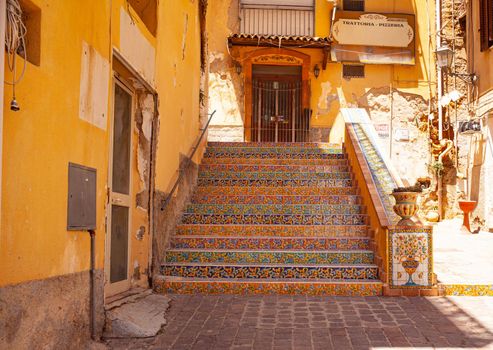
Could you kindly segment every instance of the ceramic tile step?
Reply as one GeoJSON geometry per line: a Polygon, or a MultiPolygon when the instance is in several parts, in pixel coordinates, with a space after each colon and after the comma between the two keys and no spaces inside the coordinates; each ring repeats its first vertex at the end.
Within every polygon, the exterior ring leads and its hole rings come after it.
{"type": "Polygon", "coordinates": [[[251,250],[208,250],[202,249],[198,250],[190,249],[168,249],[165,254],[165,264],[172,263],[217,263],[240,264],[300,264],[304,265],[321,264],[372,264],[374,261],[374,255],[372,251],[364,250],[342,251],[333,250],[325,251],[303,251],[285,250],[281,251],[251,250]]]}
{"type": "Polygon", "coordinates": [[[323,237],[327,238],[350,237],[363,237],[368,236],[368,225],[321,225],[317,226],[305,225],[238,225],[190,224],[181,224],[176,227],[176,233],[177,237],[182,236],[199,236],[222,237],[226,236],[231,237],[274,237],[278,238],[287,237],[323,237]]]}
{"type": "Polygon", "coordinates": [[[352,214],[348,215],[338,214],[310,215],[248,215],[250,214],[238,215],[208,214],[202,214],[186,213],[182,215],[181,224],[225,224],[248,225],[366,225],[368,217],[364,214],[352,214]]]}
{"type": "Polygon", "coordinates": [[[356,195],[338,195],[316,196],[312,196],[280,195],[276,196],[272,195],[254,195],[250,196],[246,195],[239,196],[233,195],[220,195],[194,194],[191,199],[192,203],[197,204],[252,204],[291,205],[295,204],[300,205],[314,204],[327,205],[331,204],[336,205],[345,205],[360,204],[362,200],[360,196],[356,195]]]}
{"type": "Polygon", "coordinates": [[[319,142],[300,142],[296,143],[288,142],[235,142],[208,142],[207,146],[212,148],[219,147],[241,147],[245,148],[250,147],[271,147],[294,148],[328,148],[341,149],[341,146],[339,144],[335,144],[319,142]]]}
{"type": "Polygon", "coordinates": [[[261,147],[207,147],[205,153],[210,155],[211,157],[218,156],[222,156],[225,154],[232,154],[255,155],[263,156],[265,154],[280,155],[285,156],[297,154],[302,155],[309,155],[344,154],[344,150],[341,147],[335,148],[300,147],[283,147],[275,146],[269,147],[263,146],[261,147]]]}
{"type": "Polygon", "coordinates": [[[305,187],[289,186],[275,187],[269,186],[198,186],[195,191],[195,195],[239,195],[237,196],[246,195],[252,196],[261,195],[293,195],[297,196],[312,195],[320,195],[324,196],[329,195],[358,195],[360,190],[356,187],[311,187],[303,186],[305,187]]]}
{"type": "Polygon", "coordinates": [[[347,159],[290,159],[268,158],[203,158],[201,164],[238,164],[249,165],[247,164],[257,165],[261,164],[266,165],[320,165],[324,166],[331,165],[347,165],[348,163],[347,159]]]}
{"type": "Polygon", "coordinates": [[[224,249],[253,249],[276,250],[302,250],[306,251],[315,250],[338,250],[342,251],[357,250],[370,250],[370,238],[366,237],[294,237],[271,237],[267,236],[263,237],[250,237],[246,236],[242,237],[221,236],[176,236],[171,239],[171,249],[215,249],[219,250],[224,249]]]}
{"type": "Polygon", "coordinates": [[[378,278],[378,267],[372,264],[346,265],[311,265],[273,264],[238,264],[216,263],[168,263],[161,266],[161,274],[168,276],[202,278],[219,278],[266,279],[279,278],[300,279],[320,279],[343,280],[374,280],[378,278]]]}
{"type": "Polygon", "coordinates": [[[343,214],[347,215],[352,214],[361,214],[365,212],[365,206],[361,205],[320,205],[316,204],[302,205],[285,205],[287,204],[280,205],[258,204],[253,205],[249,204],[197,204],[195,203],[186,207],[185,213],[210,214],[243,215],[243,214],[258,215],[271,215],[275,214],[286,215],[306,215],[329,214],[343,214]]]}
{"type": "Polygon", "coordinates": [[[309,172],[305,173],[297,172],[244,172],[203,171],[199,171],[198,178],[215,179],[240,179],[249,180],[253,179],[270,180],[284,180],[288,179],[305,180],[311,180],[346,179],[352,179],[352,174],[348,172],[309,172]]]}
{"type": "Polygon", "coordinates": [[[220,158],[237,159],[295,159],[297,160],[302,159],[306,160],[319,159],[346,159],[346,155],[343,153],[323,153],[319,152],[315,153],[311,152],[301,152],[297,150],[293,152],[268,151],[259,153],[253,152],[226,151],[210,152],[206,150],[204,154],[204,158],[212,158],[216,159],[220,158]]]}
{"type": "Polygon", "coordinates": [[[328,166],[321,165],[284,165],[240,164],[202,164],[199,168],[200,172],[261,172],[284,173],[284,172],[299,173],[313,173],[311,172],[322,173],[349,172],[349,165],[326,165],[328,166]]]}
{"type": "Polygon", "coordinates": [[[261,187],[316,187],[320,188],[325,187],[350,187],[354,186],[353,180],[349,179],[226,179],[204,178],[200,178],[196,181],[198,186],[217,186],[248,187],[252,186],[261,187]]]}
{"type": "Polygon", "coordinates": [[[164,276],[161,275],[154,279],[153,284],[155,292],[167,294],[169,293],[184,294],[225,294],[248,295],[293,295],[316,296],[382,296],[383,283],[377,280],[340,280],[336,281],[332,280],[312,279],[299,279],[295,280],[285,279],[256,280],[246,279],[216,279],[188,278],[164,276]]]}

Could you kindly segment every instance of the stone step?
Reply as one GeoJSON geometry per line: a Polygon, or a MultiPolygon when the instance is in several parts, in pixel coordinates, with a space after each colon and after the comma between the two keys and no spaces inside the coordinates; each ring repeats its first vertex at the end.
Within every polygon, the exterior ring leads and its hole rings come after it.
{"type": "Polygon", "coordinates": [[[196,189],[195,194],[200,195],[248,195],[252,196],[261,195],[293,195],[297,196],[312,195],[355,195],[359,194],[359,189],[356,187],[303,187],[284,186],[280,187],[264,186],[198,186],[196,189]]]}
{"type": "Polygon", "coordinates": [[[199,168],[200,172],[242,172],[240,173],[249,172],[263,172],[282,173],[286,172],[297,173],[310,173],[314,172],[319,173],[326,173],[349,172],[349,167],[347,164],[341,165],[279,165],[247,164],[202,164],[199,168]]]}
{"type": "Polygon", "coordinates": [[[339,159],[290,159],[268,158],[226,158],[223,157],[219,158],[202,158],[202,164],[225,164],[260,165],[258,164],[267,165],[319,165],[323,166],[338,165],[348,165],[348,160],[343,158],[339,159]]]}
{"type": "Polygon", "coordinates": [[[311,180],[346,179],[352,179],[352,174],[348,172],[308,172],[304,173],[298,172],[252,172],[243,172],[231,171],[227,172],[221,171],[200,171],[198,175],[199,178],[214,179],[239,179],[250,180],[254,179],[269,180],[284,180],[288,179],[299,180],[311,180]]]}
{"type": "Polygon", "coordinates": [[[261,187],[332,187],[352,187],[354,184],[351,179],[308,179],[227,179],[205,178],[199,178],[197,182],[198,186],[243,186],[248,187],[252,186],[261,187]]]}
{"type": "Polygon", "coordinates": [[[303,196],[289,195],[239,195],[220,195],[196,194],[191,199],[192,203],[199,204],[260,204],[283,205],[306,205],[310,204],[331,205],[346,205],[361,204],[361,198],[357,195],[340,195],[314,196],[307,195],[303,196]]]}
{"type": "Polygon", "coordinates": [[[257,153],[255,149],[249,150],[240,149],[236,150],[230,149],[232,150],[225,150],[211,151],[207,150],[204,154],[204,158],[211,158],[248,159],[302,159],[306,160],[319,159],[346,159],[346,155],[340,151],[332,150],[312,152],[301,151],[297,149],[290,151],[259,150],[257,153]]]}
{"type": "Polygon", "coordinates": [[[304,225],[227,225],[202,224],[200,225],[194,224],[179,224],[176,229],[177,236],[200,236],[221,237],[225,236],[232,237],[273,237],[277,238],[282,237],[324,237],[328,238],[349,237],[366,237],[368,234],[368,225],[320,225],[316,226],[304,225]]]}
{"type": "Polygon", "coordinates": [[[320,205],[316,204],[302,205],[288,205],[284,204],[280,205],[260,204],[195,204],[195,203],[186,207],[185,213],[210,214],[241,215],[247,214],[252,215],[309,215],[332,214],[342,214],[346,215],[353,214],[360,214],[364,213],[365,207],[362,205],[320,205]]]}
{"type": "Polygon", "coordinates": [[[231,147],[240,148],[247,148],[251,147],[255,148],[260,147],[270,147],[293,148],[328,148],[341,149],[341,146],[339,144],[335,144],[319,142],[300,142],[296,143],[288,142],[277,142],[279,143],[271,142],[208,142],[207,146],[213,148],[227,148],[231,147]]]}
{"type": "Polygon", "coordinates": [[[156,292],[166,294],[170,293],[185,294],[225,294],[248,295],[293,295],[316,296],[381,296],[383,286],[382,282],[375,280],[340,280],[336,281],[330,280],[297,279],[299,280],[279,279],[263,280],[241,279],[214,279],[188,278],[164,276],[158,276],[153,283],[156,292]]]}
{"type": "Polygon", "coordinates": [[[171,243],[171,248],[178,249],[242,249],[286,250],[303,250],[307,251],[316,250],[338,250],[342,251],[357,250],[370,250],[370,239],[366,237],[343,237],[337,238],[315,237],[281,237],[257,236],[253,237],[245,236],[241,237],[223,236],[202,236],[194,235],[189,236],[179,235],[172,238],[171,243]]]}
{"type": "Polygon", "coordinates": [[[335,147],[331,148],[327,147],[322,148],[314,147],[290,147],[268,146],[255,147],[249,146],[251,147],[207,147],[205,153],[210,154],[212,158],[217,155],[221,156],[225,154],[233,154],[256,155],[263,156],[264,154],[283,155],[309,155],[340,154],[344,154],[344,150],[340,147],[335,147]]]}
{"type": "Polygon", "coordinates": [[[348,215],[340,214],[308,215],[252,215],[246,214],[234,215],[212,214],[205,214],[185,213],[182,217],[181,223],[186,224],[224,224],[247,225],[367,225],[367,215],[363,214],[352,214],[348,215]]]}
{"type": "Polygon", "coordinates": [[[372,264],[374,260],[374,256],[373,252],[366,250],[340,251],[335,250],[321,251],[301,251],[287,250],[279,251],[251,250],[207,250],[203,249],[199,250],[187,249],[171,249],[166,251],[165,264],[172,263],[217,263],[240,264],[300,264],[304,265],[321,264],[372,264]]]}
{"type": "Polygon", "coordinates": [[[327,264],[321,265],[304,265],[282,264],[251,264],[203,263],[168,263],[161,266],[161,274],[167,276],[201,278],[227,278],[234,279],[238,278],[245,279],[277,279],[281,278],[298,279],[312,279],[349,280],[374,280],[378,278],[378,267],[372,264],[346,265],[331,265],[327,264]]]}

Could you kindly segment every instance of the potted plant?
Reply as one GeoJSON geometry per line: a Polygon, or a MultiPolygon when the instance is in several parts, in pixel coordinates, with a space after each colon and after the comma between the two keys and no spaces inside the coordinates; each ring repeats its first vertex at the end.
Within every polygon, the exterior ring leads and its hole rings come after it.
{"type": "Polygon", "coordinates": [[[422,190],[421,184],[417,183],[415,185],[406,187],[398,187],[393,190],[392,195],[395,199],[397,203],[393,206],[394,212],[402,219],[396,224],[399,226],[415,226],[416,224],[411,219],[415,214],[419,208],[417,204],[417,199],[422,190]]]}

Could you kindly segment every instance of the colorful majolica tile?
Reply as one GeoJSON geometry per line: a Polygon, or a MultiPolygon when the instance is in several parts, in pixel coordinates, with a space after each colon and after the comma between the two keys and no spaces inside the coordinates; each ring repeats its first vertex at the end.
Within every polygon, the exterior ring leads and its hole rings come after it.
{"type": "Polygon", "coordinates": [[[477,285],[455,284],[442,284],[438,286],[441,291],[441,294],[447,296],[493,296],[493,285],[477,285]]]}
{"type": "Polygon", "coordinates": [[[361,203],[361,198],[356,195],[327,195],[323,196],[319,195],[308,195],[304,196],[294,195],[234,195],[201,194],[196,193],[192,198],[192,203],[199,204],[222,204],[226,205],[231,204],[259,204],[282,205],[353,205],[361,203]]]}
{"type": "Polygon", "coordinates": [[[205,236],[201,237],[191,236],[182,236],[178,235],[172,238],[171,247],[177,249],[215,249],[219,250],[223,249],[280,250],[303,250],[307,251],[316,250],[341,250],[345,251],[358,250],[370,250],[370,238],[339,238],[317,237],[298,237],[294,238],[288,237],[223,237],[205,236]]]}
{"type": "Polygon", "coordinates": [[[307,205],[267,204],[194,204],[187,206],[185,213],[212,214],[240,215],[242,214],[259,215],[272,215],[276,214],[285,215],[307,215],[330,214],[342,214],[346,215],[355,214],[362,214],[365,206],[359,205],[325,205],[311,204],[307,205]]]}
{"type": "Polygon", "coordinates": [[[432,255],[432,228],[428,227],[411,228],[399,227],[388,229],[389,268],[390,282],[390,288],[416,288],[431,287],[433,282],[432,278],[433,274],[432,255]]]}
{"type": "Polygon", "coordinates": [[[331,283],[314,281],[306,282],[282,282],[276,281],[260,282],[240,281],[242,282],[213,280],[205,281],[176,281],[172,279],[165,280],[157,280],[154,284],[155,293],[205,294],[229,294],[252,295],[297,295],[320,296],[378,296],[382,295],[382,284],[378,282],[354,282],[348,281],[344,283],[331,283]]]}

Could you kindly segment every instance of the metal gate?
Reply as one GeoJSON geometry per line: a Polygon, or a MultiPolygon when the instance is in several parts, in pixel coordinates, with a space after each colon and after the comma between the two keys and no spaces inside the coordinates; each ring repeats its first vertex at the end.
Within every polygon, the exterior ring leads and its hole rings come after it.
{"type": "Polygon", "coordinates": [[[258,78],[253,80],[252,130],[251,137],[253,142],[307,142],[309,138],[309,123],[310,119],[309,112],[302,109],[302,84],[300,80],[286,79],[273,80],[262,78],[258,78]]]}

